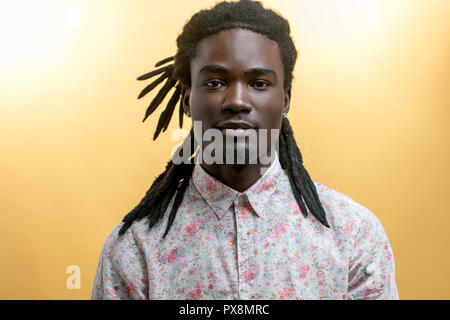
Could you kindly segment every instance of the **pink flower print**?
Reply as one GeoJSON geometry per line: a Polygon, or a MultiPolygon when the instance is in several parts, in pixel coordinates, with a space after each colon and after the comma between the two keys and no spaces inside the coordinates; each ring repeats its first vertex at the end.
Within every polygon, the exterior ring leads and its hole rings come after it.
{"type": "Polygon", "coordinates": [[[300,208],[297,204],[297,206],[295,206],[295,210],[293,214],[295,215],[299,215],[301,212],[300,208]]]}
{"type": "Polygon", "coordinates": [[[194,221],[185,228],[185,230],[187,234],[187,238],[193,238],[195,234],[198,230],[195,220],[194,218],[194,221]]]}
{"type": "Polygon", "coordinates": [[[177,292],[176,290],[177,294],[184,294],[184,292],[185,288],[184,287],[182,288],[177,289],[177,292]]]}
{"type": "Polygon", "coordinates": [[[289,288],[285,287],[283,287],[283,291],[279,292],[278,291],[279,297],[280,300],[284,300],[290,298],[291,294],[289,291],[290,291],[289,288]]]}
{"type": "Polygon", "coordinates": [[[189,292],[188,295],[193,299],[201,299],[203,296],[199,282],[197,282],[197,287],[196,289],[189,292]]]}
{"type": "Polygon", "coordinates": [[[169,262],[167,263],[172,263],[176,261],[178,248],[174,249],[172,249],[169,255],[167,261],[169,262]]]}
{"type": "Polygon", "coordinates": [[[259,191],[257,192],[260,192],[264,190],[269,190],[272,185],[271,181],[263,181],[265,182],[261,183],[257,190],[259,191]]]}
{"type": "Polygon", "coordinates": [[[244,281],[247,282],[248,282],[254,279],[255,278],[255,274],[253,270],[249,270],[245,272],[244,277],[244,281]]]}
{"type": "Polygon", "coordinates": [[[244,219],[245,219],[248,214],[249,214],[249,210],[246,208],[243,209],[239,212],[241,213],[239,213],[243,220],[244,219]]]}
{"type": "Polygon", "coordinates": [[[279,294],[279,298],[280,300],[284,300],[290,297],[290,293],[288,291],[287,293],[283,292],[279,294]]]}
{"type": "Polygon", "coordinates": [[[298,277],[301,278],[306,278],[308,274],[309,272],[310,274],[310,266],[308,265],[304,265],[303,267],[302,265],[301,271],[302,269],[302,274],[298,277]]]}
{"type": "Polygon", "coordinates": [[[208,274],[208,279],[215,279],[215,275],[211,272],[208,274]]]}
{"type": "Polygon", "coordinates": [[[217,193],[217,184],[214,182],[210,180],[208,180],[206,184],[206,190],[207,190],[209,194],[213,194],[217,193]]]}
{"type": "Polygon", "coordinates": [[[207,277],[209,281],[209,287],[207,288],[212,289],[217,282],[221,283],[219,282],[223,281],[221,279],[217,279],[216,275],[211,272],[210,272],[207,277]]]}
{"type": "Polygon", "coordinates": [[[287,225],[283,223],[279,223],[274,227],[274,231],[278,242],[278,237],[283,234],[286,233],[285,225],[287,225]]]}

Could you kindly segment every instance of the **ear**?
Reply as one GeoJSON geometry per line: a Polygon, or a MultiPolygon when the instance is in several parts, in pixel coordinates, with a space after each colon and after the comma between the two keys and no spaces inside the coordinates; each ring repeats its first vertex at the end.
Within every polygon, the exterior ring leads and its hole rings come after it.
{"type": "Polygon", "coordinates": [[[182,106],[184,111],[188,117],[191,117],[190,102],[189,103],[190,97],[190,88],[187,87],[183,85],[182,88],[182,98],[181,96],[182,106]]]}
{"type": "Polygon", "coordinates": [[[284,113],[288,113],[290,108],[291,93],[291,89],[290,88],[284,91],[284,107],[282,112],[284,113]]]}

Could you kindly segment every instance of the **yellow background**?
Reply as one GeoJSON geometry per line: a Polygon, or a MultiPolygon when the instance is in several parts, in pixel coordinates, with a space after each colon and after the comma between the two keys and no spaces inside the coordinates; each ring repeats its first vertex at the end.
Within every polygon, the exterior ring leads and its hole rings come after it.
{"type": "MultiPolygon", "coordinates": [[[[136,81],[136,77],[152,69],[155,62],[175,53],[175,39],[187,19],[199,9],[212,6],[214,1],[120,1],[20,0],[0,2],[0,151],[0,236],[0,299],[89,299],[101,247],[109,232],[141,199],[157,174],[162,171],[176,142],[170,141],[170,133],[178,127],[176,120],[156,142],[151,141],[157,119],[141,122],[150,99],[135,100],[145,83],[136,81]],[[81,290],[66,288],[66,267],[77,264],[81,269],[81,290]]],[[[368,208],[381,220],[393,248],[396,265],[396,277],[401,299],[450,299],[449,130],[450,115],[449,76],[450,2],[446,0],[303,0],[265,0],[264,4],[279,11],[289,20],[300,55],[295,69],[290,119],[307,168],[313,179],[347,195],[368,208]]]]}

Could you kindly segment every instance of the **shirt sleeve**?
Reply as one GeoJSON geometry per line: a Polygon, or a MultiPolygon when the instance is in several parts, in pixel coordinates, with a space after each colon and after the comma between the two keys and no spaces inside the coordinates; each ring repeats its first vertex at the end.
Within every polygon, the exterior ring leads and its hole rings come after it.
{"type": "Polygon", "coordinates": [[[349,270],[348,299],[371,299],[398,300],[399,296],[395,280],[395,266],[393,253],[387,236],[384,229],[376,216],[365,207],[359,206],[360,220],[355,228],[356,232],[354,240],[353,252],[350,259],[349,270]]]}
{"type": "Polygon", "coordinates": [[[141,300],[148,299],[148,276],[145,256],[140,247],[133,234],[132,226],[119,238],[118,234],[121,224],[119,224],[110,234],[106,240],[102,248],[93,286],[91,300],[141,300]]]}

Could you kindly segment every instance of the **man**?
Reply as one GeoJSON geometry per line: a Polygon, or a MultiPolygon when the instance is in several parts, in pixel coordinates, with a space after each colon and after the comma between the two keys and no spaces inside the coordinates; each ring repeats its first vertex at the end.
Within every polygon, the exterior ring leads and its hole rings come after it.
{"type": "Polygon", "coordinates": [[[165,80],[167,80],[148,108],[145,119],[154,111],[173,86],[175,91],[160,119],[154,139],[167,128],[176,104],[180,99],[180,126],[183,112],[202,127],[198,130],[192,129],[183,146],[176,151],[185,161],[175,163],[171,158],[164,173],[158,176],[143,199],[110,234],[103,246],[92,292],[92,299],[398,299],[393,254],[387,237],[379,220],[367,209],[340,193],[311,180],[302,163],[302,156],[295,142],[287,116],[290,106],[292,73],[297,55],[286,20],[257,2],[240,1],[232,3],[221,3],[209,10],[203,10],[192,17],[177,40],[178,50],[174,59],[169,58],[157,63],[158,67],[172,60],[175,64],[162,67],[137,79],[143,80],[162,73],[160,77],[143,90],[141,97],[165,80]],[[201,137],[212,130],[226,141],[222,149],[216,148],[215,153],[226,153],[212,161],[203,161],[197,156],[209,146],[201,137]],[[267,133],[256,137],[259,146],[266,144],[262,150],[271,153],[270,162],[263,162],[259,152],[256,160],[247,155],[255,148],[248,140],[238,139],[252,130],[267,133]],[[244,149],[244,163],[236,161],[236,156],[231,157],[232,163],[222,161],[229,152],[238,153],[244,149]],[[276,141],[268,138],[273,132],[278,133],[276,141]],[[196,142],[200,150],[196,152],[196,142]]]}

